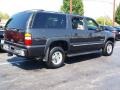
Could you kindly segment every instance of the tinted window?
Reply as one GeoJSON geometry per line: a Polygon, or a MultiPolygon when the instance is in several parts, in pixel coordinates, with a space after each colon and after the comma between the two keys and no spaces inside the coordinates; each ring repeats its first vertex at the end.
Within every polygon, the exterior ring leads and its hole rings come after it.
{"type": "Polygon", "coordinates": [[[88,30],[97,30],[98,29],[98,25],[97,24],[94,20],[88,18],[86,19],[87,23],[88,30]]]}
{"type": "Polygon", "coordinates": [[[72,28],[78,30],[84,30],[84,23],[83,18],[79,17],[73,17],[72,20],[72,28]]]}
{"type": "Polygon", "coordinates": [[[11,28],[12,30],[12,28],[17,29],[25,29],[27,24],[27,22],[31,14],[32,13],[23,12],[18,14],[17,14],[13,16],[13,17],[9,19],[5,27],[7,28],[11,28]]]}
{"type": "Polygon", "coordinates": [[[120,27],[113,27],[117,29],[115,30],[120,30],[120,27]]]}
{"type": "Polygon", "coordinates": [[[44,13],[37,13],[34,20],[32,28],[50,28],[55,29],[53,28],[61,29],[66,28],[66,15],[58,14],[44,13]]]}

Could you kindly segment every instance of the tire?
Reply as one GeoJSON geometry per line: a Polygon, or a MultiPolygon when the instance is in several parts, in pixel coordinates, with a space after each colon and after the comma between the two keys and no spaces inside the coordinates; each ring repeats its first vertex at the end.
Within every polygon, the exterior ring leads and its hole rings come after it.
{"type": "Polygon", "coordinates": [[[103,48],[102,52],[104,56],[110,56],[113,52],[114,45],[112,41],[107,41],[105,44],[104,48],[103,48]]]}
{"type": "Polygon", "coordinates": [[[48,59],[46,63],[47,63],[48,68],[57,68],[61,67],[64,63],[65,58],[65,54],[64,50],[60,47],[53,47],[50,51],[48,57],[48,59]]]}

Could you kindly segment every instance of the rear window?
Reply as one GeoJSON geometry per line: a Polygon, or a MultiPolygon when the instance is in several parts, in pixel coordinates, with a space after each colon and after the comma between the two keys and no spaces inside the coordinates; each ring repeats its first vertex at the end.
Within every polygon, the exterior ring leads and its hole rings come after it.
{"type": "Polygon", "coordinates": [[[37,13],[34,20],[32,28],[43,28],[56,29],[62,29],[66,28],[66,15],[59,14],[47,13],[37,13]]]}
{"type": "Polygon", "coordinates": [[[30,12],[23,12],[18,14],[17,14],[13,16],[13,17],[9,19],[5,27],[11,29],[26,29],[27,22],[31,14],[30,12]]]}

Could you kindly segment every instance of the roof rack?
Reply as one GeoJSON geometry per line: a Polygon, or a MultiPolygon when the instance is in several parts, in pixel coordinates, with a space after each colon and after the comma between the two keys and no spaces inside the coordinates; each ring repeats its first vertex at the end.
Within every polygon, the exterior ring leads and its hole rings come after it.
{"type": "Polygon", "coordinates": [[[60,12],[52,11],[48,11],[41,9],[33,9],[29,10],[26,11],[39,11],[46,12],[55,13],[64,14],[66,13],[60,12]]]}

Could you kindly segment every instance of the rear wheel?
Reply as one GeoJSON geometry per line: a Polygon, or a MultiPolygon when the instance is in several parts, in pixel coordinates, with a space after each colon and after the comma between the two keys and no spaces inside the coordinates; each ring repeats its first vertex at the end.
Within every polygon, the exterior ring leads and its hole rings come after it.
{"type": "Polygon", "coordinates": [[[114,45],[113,42],[109,41],[107,41],[102,51],[103,55],[108,56],[109,56],[113,53],[113,49],[114,45]]]}
{"type": "Polygon", "coordinates": [[[64,50],[60,47],[54,47],[50,50],[49,54],[48,61],[46,62],[48,67],[51,68],[56,68],[61,67],[64,63],[65,55],[64,50]]]}

